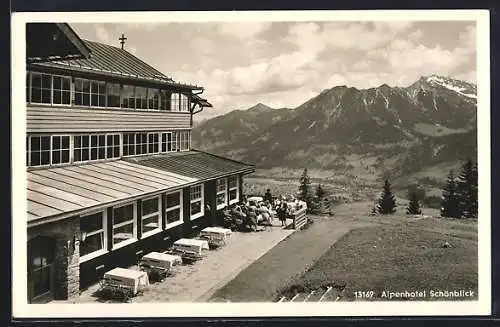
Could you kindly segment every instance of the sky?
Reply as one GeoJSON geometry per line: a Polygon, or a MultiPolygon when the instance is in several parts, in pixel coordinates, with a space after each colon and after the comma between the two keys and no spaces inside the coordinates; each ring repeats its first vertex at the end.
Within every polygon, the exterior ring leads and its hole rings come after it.
{"type": "Polygon", "coordinates": [[[252,22],[150,23],[71,23],[72,28],[84,39],[120,46],[119,39],[122,33],[127,37],[125,49],[178,82],[196,84],[205,87],[203,95],[214,105],[196,116],[197,120],[210,118],[237,109],[246,109],[258,103],[263,103],[274,108],[295,108],[326,89],[341,85],[363,88],[375,87],[385,83],[391,86],[408,86],[422,76],[438,74],[476,83],[476,27],[474,21],[361,21],[252,22]]]}

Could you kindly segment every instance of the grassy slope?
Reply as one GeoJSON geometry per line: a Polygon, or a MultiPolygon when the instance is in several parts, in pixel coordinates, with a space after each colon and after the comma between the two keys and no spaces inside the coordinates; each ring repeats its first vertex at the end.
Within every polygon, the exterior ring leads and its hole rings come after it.
{"type": "MultiPolygon", "coordinates": [[[[228,300],[235,302],[242,301],[269,301],[277,297],[281,291],[298,284],[302,287],[313,288],[321,284],[337,284],[347,286],[344,299],[351,299],[354,290],[373,290],[378,292],[386,288],[395,291],[411,290],[413,288],[471,288],[477,290],[477,224],[473,222],[430,218],[414,220],[403,214],[404,208],[399,206],[398,213],[390,217],[369,216],[370,203],[364,203],[351,203],[335,207],[335,217],[315,217],[315,223],[305,230],[293,234],[247,268],[226,285],[214,294],[211,301],[228,300]],[[440,247],[446,240],[452,244],[452,248],[440,247]]],[[[423,214],[433,215],[438,212],[427,208],[423,214]]]]}
{"type": "Polygon", "coordinates": [[[436,289],[445,290],[473,290],[477,293],[478,284],[477,263],[477,234],[476,225],[440,219],[432,218],[410,222],[373,227],[360,228],[352,231],[336,244],[301,277],[290,283],[309,289],[314,289],[324,284],[341,285],[345,286],[344,299],[353,300],[355,291],[375,291],[375,299],[379,299],[383,290],[397,291],[426,290],[436,289]],[[452,244],[451,248],[441,247],[447,241],[452,244]]]}

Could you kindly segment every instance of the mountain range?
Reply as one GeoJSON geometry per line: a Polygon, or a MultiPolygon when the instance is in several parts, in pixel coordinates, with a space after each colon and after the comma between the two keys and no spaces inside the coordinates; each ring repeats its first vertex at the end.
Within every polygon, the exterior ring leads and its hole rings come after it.
{"type": "Polygon", "coordinates": [[[204,121],[193,128],[192,138],[194,146],[201,149],[255,164],[259,168],[284,167],[294,169],[313,168],[358,176],[378,176],[389,174],[398,178],[406,176],[423,176],[422,172],[429,171],[444,173],[468,157],[477,158],[477,90],[476,85],[448,77],[436,75],[423,76],[407,87],[392,87],[386,84],[377,87],[365,89],[343,86],[337,86],[325,90],[296,108],[274,109],[260,103],[246,110],[233,110],[227,114],[204,121]]]}

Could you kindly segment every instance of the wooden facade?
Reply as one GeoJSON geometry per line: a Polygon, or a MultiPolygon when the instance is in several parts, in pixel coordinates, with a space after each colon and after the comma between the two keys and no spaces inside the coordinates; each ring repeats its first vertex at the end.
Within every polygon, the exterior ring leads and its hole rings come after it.
{"type": "Polygon", "coordinates": [[[121,131],[149,131],[187,129],[191,129],[191,114],[188,112],[165,112],[144,110],[122,109],[112,109],[75,107],[39,106],[29,105],[27,108],[27,133],[62,133],[73,132],[77,133],[82,132],[121,131]]]}
{"type": "Polygon", "coordinates": [[[253,172],[253,166],[218,156],[191,149],[190,136],[193,115],[212,104],[200,97],[203,87],[177,83],[125,50],[95,42],[80,40],[67,24],[33,25],[29,27],[30,33],[49,33],[44,39],[57,38],[51,34],[60,29],[68,39],[66,49],[71,53],[55,55],[55,61],[39,57],[29,60],[26,90],[27,133],[26,144],[28,187],[27,191],[28,255],[28,303],[48,302],[52,299],[68,299],[78,295],[79,291],[98,281],[107,270],[134,265],[141,256],[152,251],[166,250],[176,239],[190,236],[205,227],[217,225],[223,206],[238,202],[242,194],[243,175],[253,172]],[[108,86],[120,88],[118,95],[108,93],[108,86]],[[84,51],[78,56],[74,54],[76,48],[84,51]]]}

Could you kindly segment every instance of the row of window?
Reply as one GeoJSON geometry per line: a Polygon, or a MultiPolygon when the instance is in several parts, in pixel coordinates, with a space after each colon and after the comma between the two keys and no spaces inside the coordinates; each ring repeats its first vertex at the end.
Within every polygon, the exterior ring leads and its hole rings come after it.
{"type": "Polygon", "coordinates": [[[123,136],[123,156],[157,153],[160,152],[168,152],[185,151],[190,149],[190,131],[178,131],[174,132],[148,133],[125,133],[123,136]]]}
{"type": "Polygon", "coordinates": [[[190,142],[191,134],[189,130],[184,131],[140,133],[124,133],[123,135],[119,133],[97,134],[65,135],[28,136],[26,145],[27,161],[27,166],[42,166],[63,164],[117,158],[125,156],[183,151],[190,150],[190,142]]]}
{"type": "MultiPolygon", "coordinates": [[[[103,253],[107,248],[107,234],[106,230],[107,220],[111,218],[113,248],[118,248],[137,240],[138,231],[139,227],[143,238],[149,236],[162,230],[162,214],[161,195],[141,200],[141,215],[140,224],[137,223],[137,202],[131,203],[112,208],[112,217],[107,217],[106,210],[80,218],[80,230],[85,234],[85,238],[79,245],[81,262],[87,260],[103,253]]],[[[164,229],[168,229],[183,223],[183,200],[182,191],[165,194],[165,210],[166,224],[164,229]]],[[[190,187],[190,219],[196,219],[204,216],[204,188],[201,184],[190,187]]],[[[239,200],[237,175],[228,178],[218,179],[217,196],[222,189],[218,185],[226,185],[229,189],[229,203],[233,203],[239,200]]],[[[228,192],[226,187],[223,192],[228,192]]]]}
{"type": "MultiPolygon", "coordinates": [[[[112,240],[113,248],[117,248],[127,244],[137,239],[137,232],[138,228],[137,223],[136,211],[137,202],[126,204],[112,209],[112,217],[107,217],[107,212],[106,210],[90,215],[85,216],[80,218],[80,229],[86,236],[84,241],[80,242],[80,255],[82,261],[106,250],[107,238],[106,228],[107,224],[107,219],[111,219],[112,231],[112,240]]],[[[141,200],[141,223],[139,227],[143,238],[162,230],[161,196],[141,200]]],[[[178,191],[170,194],[166,194],[165,208],[166,224],[165,229],[171,228],[182,223],[182,192],[178,191]]],[[[190,219],[196,219],[192,214],[190,219]]]]}
{"type": "Polygon", "coordinates": [[[37,104],[71,105],[98,107],[145,109],[188,112],[190,105],[189,96],[185,94],[157,89],[78,78],[49,74],[32,72],[28,72],[26,83],[26,101],[30,103],[37,104]]]}
{"type": "Polygon", "coordinates": [[[216,200],[217,210],[221,209],[228,205],[228,196],[227,194],[229,189],[229,204],[232,204],[238,201],[239,197],[238,196],[238,181],[236,176],[231,176],[233,177],[218,179],[216,183],[216,200]]]}

